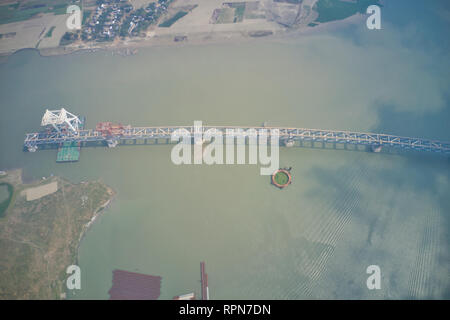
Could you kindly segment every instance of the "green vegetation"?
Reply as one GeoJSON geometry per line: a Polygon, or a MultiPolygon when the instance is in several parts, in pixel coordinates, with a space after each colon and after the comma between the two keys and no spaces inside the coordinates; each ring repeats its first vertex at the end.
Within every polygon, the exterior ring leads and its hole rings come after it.
{"type": "Polygon", "coordinates": [[[29,2],[19,2],[12,4],[4,5],[0,5],[0,24],[5,24],[14,22],[27,20],[41,13],[65,14],[67,6],[71,3],[67,0],[50,0],[48,1],[40,0],[37,1],[29,2]]]}
{"type": "MultiPolygon", "coordinates": [[[[124,11],[130,14],[125,16],[121,25],[119,29],[119,35],[122,37],[126,37],[145,36],[144,32],[148,29],[149,26],[157,24],[161,17],[163,17],[168,11],[169,6],[173,0],[159,0],[156,2],[150,2],[147,7],[138,9],[130,12],[124,11]]],[[[167,22],[171,24],[186,14],[184,14],[180,17],[180,13],[177,13],[177,18],[172,21],[167,22]]],[[[164,28],[167,25],[163,25],[164,28]]]]}
{"type": "Polygon", "coordinates": [[[92,13],[93,12],[89,10],[85,10],[84,12],[83,10],[82,25],[84,26],[90,17],[92,13]]]}
{"type": "Polygon", "coordinates": [[[16,34],[16,32],[7,32],[9,33],[1,34],[0,35],[0,39],[5,38],[10,38],[15,36],[16,34]]]}
{"type": "Polygon", "coordinates": [[[274,178],[275,182],[279,184],[280,185],[286,185],[284,184],[288,183],[289,179],[288,175],[284,172],[278,171],[280,172],[277,172],[274,178]]]}
{"type": "Polygon", "coordinates": [[[302,2],[304,0],[276,0],[273,2],[287,3],[294,4],[298,4],[302,2]]]}
{"type": "Polygon", "coordinates": [[[224,3],[224,8],[216,9],[213,14],[213,18],[214,22],[212,22],[217,24],[234,23],[241,22],[243,21],[246,9],[246,2],[237,2],[233,3],[224,3]]]}
{"type": "Polygon", "coordinates": [[[53,26],[52,26],[46,34],[45,37],[46,37],[50,38],[52,35],[53,30],[57,27],[53,26]]]}
{"type": "Polygon", "coordinates": [[[234,20],[234,10],[231,8],[223,8],[219,9],[215,9],[217,10],[217,19],[216,17],[215,23],[219,24],[228,23],[232,23],[234,20]]]}
{"type": "Polygon", "coordinates": [[[380,5],[379,0],[358,0],[355,2],[350,2],[339,0],[319,0],[316,4],[316,10],[318,13],[318,18],[315,20],[322,23],[331,21],[340,20],[347,18],[357,13],[365,13],[368,6],[373,5],[380,5]]]}
{"type": "Polygon", "coordinates": [[[62,46],[70,44],[74,42],[79,39],[78,33],[72,32],[66,32],[63,36],[60,41],[60,45],[62,46]]]}
{"type": "Polygon", "coordinates": [[[4,183],[0,183],[0,187],[2,186],[6,186],[9,195],[8,195],[7,199],[6,199],[1,202],[0,203],[0,218],[3,217],[3,216],[10,204],[13,197],[14,191],[14,189],[12,185],[8,183],[2,182],[4,183]]]}
{"type": "Polygon", "coordinates": [[[60,4],[54,5],[49,12],[53,12],[55,15],[59,15],[66,14],[67,12],[67,8],[69,5],[69,3],[62,3],[60,4]]]}
{"type": "Polygon", "coordinates": [[[232,6],[235,8],[235,13],[234,22],[242,22],[244,17],[245,7],[246,7],[245,2],[243,3],[237,3],[232,6]]]}
{"type": "Polygon", "coordinates": [[[167,20],[166,20],[160,24],[159,23],[159,27],[169,27],[175,23],[175,22],[183,17],[189,13],[185,11],[178,11],[176,14],[167,20]]]}
{"type": "Polygon", "coordinates": [[[94,216],[112,196],[113,192],[101,182],[97,181],[74,184],[56,177],[51,179],[58,181],[58,190],[54,193],[32,201],[27,201],[22,192],[28,188],[48,184],[48,180],[28,185],[22,184],[20,180],[20,172],[12,172],[5,178],[15,188],[13,200],[8,209],[8,213],[0,221],[0,276],[0,300],[7,299],[60,299],[60,294],[65,292],[66,267],[72,264],[76,264],[77,252],[80,236],[94,216]]]}
{"type": "Polygon", "coordinates": [[[20,3],[14,3],[16,4],[2,5],[0,7],[0,24],[2,24],[12,22],[14,21],[13,17],[16,10],[19,4],[20,3]]]}

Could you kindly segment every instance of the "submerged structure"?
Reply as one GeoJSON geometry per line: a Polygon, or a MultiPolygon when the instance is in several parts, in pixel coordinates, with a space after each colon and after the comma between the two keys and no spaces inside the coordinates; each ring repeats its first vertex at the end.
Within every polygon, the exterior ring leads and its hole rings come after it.
{"type": "Polygon", "coordinates": [[[113,284],[111,288],[108,292],[111,300],[155,300],[159,298],[161,286],[161,277],[120,270],[113,270],[113,284]]]}

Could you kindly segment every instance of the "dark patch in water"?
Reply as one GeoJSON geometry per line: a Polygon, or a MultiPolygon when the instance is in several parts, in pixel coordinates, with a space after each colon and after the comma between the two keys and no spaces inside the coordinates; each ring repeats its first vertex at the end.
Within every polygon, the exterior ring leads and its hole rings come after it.
{"type": "Polygon", "coordinates": [[[143,274],[117,269],[113,271],[113,284],[111,288],[108,292],[111,300],[155,300],[159,298],[161,285],[161,277],[143,274]]]}

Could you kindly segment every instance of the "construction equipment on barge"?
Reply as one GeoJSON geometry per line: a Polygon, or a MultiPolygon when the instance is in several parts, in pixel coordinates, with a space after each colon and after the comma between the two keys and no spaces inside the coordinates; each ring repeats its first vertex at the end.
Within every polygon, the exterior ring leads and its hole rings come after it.
{"type": "Polygon", "coordinates": [[[124,133],[125,127],[120,124],[115,124],[111,122],[99,122],[96,126],[96,131],[100,133],[105,139],[108,146],[109,147],[116,147],[119,142],[120,138],[124,133]]]}

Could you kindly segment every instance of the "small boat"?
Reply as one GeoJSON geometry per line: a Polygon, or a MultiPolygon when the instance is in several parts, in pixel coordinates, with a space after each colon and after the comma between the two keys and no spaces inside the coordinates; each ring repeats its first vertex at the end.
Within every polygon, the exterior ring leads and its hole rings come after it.
{"type": "Polygon", "coordinates": [[[110,139],[108,139],[107,142],[107,144],[109,148],[113,148],[117,146],[118,144],[118,140],[110,139]]]}
{"type": "Polygon", "coordinates": [[[377,153],[381,152],[382,148],[382,146],[380,145],[375,145],[371,147],[372,152],[377,153]]]}
{"type": "Polygon", "coordinates": [[[173,300],[195,300],[195,293],[190,293],[186,294],[173,297],[173,300]]]}
{"type": "Polygon", "coordinates": [[[296,142],[292,139],[289,139],[285,141],[285,146],[288,147],[293,147],[295,143],[296,142]]]}

